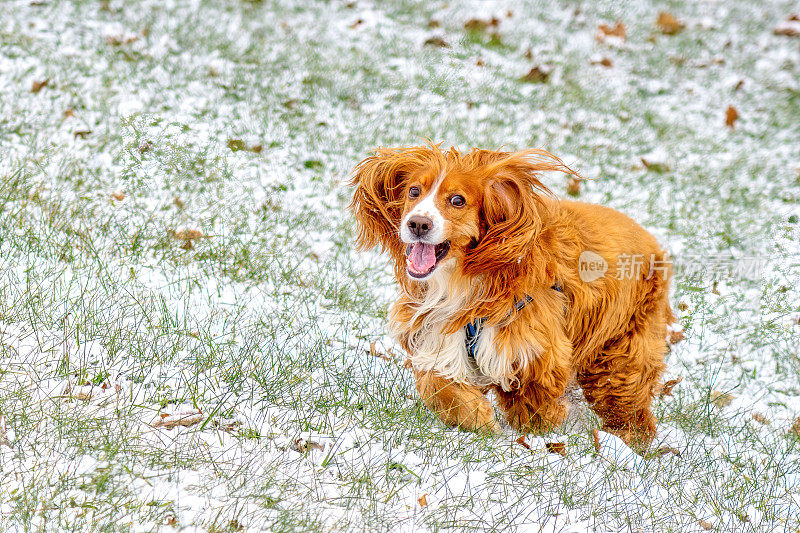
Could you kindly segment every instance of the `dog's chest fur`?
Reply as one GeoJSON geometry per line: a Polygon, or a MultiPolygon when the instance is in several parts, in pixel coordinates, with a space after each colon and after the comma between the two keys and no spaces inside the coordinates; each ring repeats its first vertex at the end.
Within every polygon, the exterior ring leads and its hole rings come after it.
{"type": "Polygon", "coordinates": [[[442,376],[458,382],[468,382],[479,386],[498,385],[505,390],[511,390],[516,380],[513,375],[512,364],[520,354],[524,357],[519,362],[525,364],[529,350],[519,347],[515,350],[510,342],[498,342],[497,327],[485,326],[480,330],[473,359],[467,352],[465,328],[460,328],[453,333],[442,333],[449,327],[454,316],[470,303],[473,293],[472,287],[453,283],[455,260],[451,259],[442,263],[427,283],[427,290],[423,298],[411,305],[415,315],[408,321],[401,320],[398,305],[393,306],[390,317],[391,333],[395,339],[405,338],[410,349],[410,358],[415,369],[421,371],[433,371],[442,376]],[[413,327],[417,317],[421,319],[417,327],[413,327]]]}

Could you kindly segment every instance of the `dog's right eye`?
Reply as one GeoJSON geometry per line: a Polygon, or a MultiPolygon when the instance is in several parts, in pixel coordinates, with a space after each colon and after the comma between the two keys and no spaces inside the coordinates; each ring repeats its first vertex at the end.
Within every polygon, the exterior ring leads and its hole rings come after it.
{"type": "Polygon", "coordinates": [[[410,198],[415,198],[419,196],[420,194],[420,189],[417,187],[411,187],[409,190],[408,194],[410,198]]]}

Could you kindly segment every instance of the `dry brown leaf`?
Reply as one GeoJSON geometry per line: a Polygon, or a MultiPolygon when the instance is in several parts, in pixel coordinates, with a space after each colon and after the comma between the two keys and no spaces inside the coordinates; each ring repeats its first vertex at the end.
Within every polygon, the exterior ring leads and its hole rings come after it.
{"type": "Polygon", "coordinates": [[[177,519],[174,515],[170,515],[166,517],[165,521],[165,525],[173,526],[174,527],[178,525],[178,523],[177,519]]]}
{"type": "Polygon", "coordinates": [[[305,453],[314,450],[324,451],[324,446],[314,441],[306,440],[300,438],[295,440],[291,447],[295,451],[297,451],[301,453],[305,453]]]}
{"type": "Polygon", "coordinates": [[[493,17],[487,20],[486,19],[472,18],[465,22],[464,27],[466,30],[476,32],[486,31],[492,28],[498,28],[500,21],[497,17],[493,17]]]}
{"type": "Polygon", "coordinates": [[[444,47],[448,47],[450,46],[442,37],[434,36],[425,40],[424,43],[425,46],[444,47]]]}
{"type": "Polygon", "coordinates": [[[680,302],[678,306],[679,310],[684,311],[688,310],[689,307],[687,303],[683,302],[680,302]]]}
{"type": "Polygon", "coordinates": [[[227,142],[227,146],[230,150],[234,152],[241,151],[250,151],[256,153],[261,153],[263,146],[262,144],[250,145],[246,144],[243,140],[239,139],[229,139],[227,142]]]}
{"type": "Polygon", "coordinates": [[[590,60],[590,64],[595,65],[599,65],[604,67],[609,68],[613,66],[613,63],[611,59],[605,56],[599,58],[593,59],[590,60]]]}
{"type": "Polygon", "coordinates": [[[581,191],[581,183],[579,179],[574,177],[569,177],[567,181],[566,187],[566,191],[568,195],[575,196],[579,196],[581,191]]]}
{"type": "Polygon", "coordinates": [[[799,417],[794,420],[794,421],[790,430],[790,433],[797,437],[800,437],[800,417],[799,417]]]}
{"type": "Polygon", "coordinates": [[[674,330],[669,332],[669,337],[668,342],[673,345],[678,343],[685,339],[685,335],[683,330],[674,330]]]}
{"type": "Polygon", "coordinates": [[[158,428],[163,428],[169,430],[173,429],[178,426],[189,427],[199,423],[205,419],[205,415],[200,410],[192,410],[190,411],[171,414],[167,414],[161,413],[158,420],[153,423],[151,427],[158,428]]]}
{"type": "Polygon", "coordinates": [[[529,60],[533,58],[533,52],[531,48],[529,46],[524,53],[523,55],[525,58],[529,60]]]}
{"type": "Polygon", "coordinates": [[[659,447],[655,454],[656,457],[660,457],[669,454],[679,457],[681,455],[680,451],[673,447],[665,445],[660,447],[659,447]]]}
{"type": "Polygon", "coordinates": [[[673,35],[679,33],[684,27],[684,23],[674,17],[671,13],[665,12],[660,12],[657,18],[656,25],[661,32],[668,35],[673,35]]]}
{"type": "Polygon", "coordinates": [[[710,401],[719,408],[724,408],[731,404],[735,397],[733,395],[719,391],[712,391],[710,397],[710,401]]]}
{"type": "Polygon", "coordinates": [[[47,79],[35,81],[32,83],[31,92],[34,93],[39,93],[44,87],[48,86],[50,80],[48,77],[47,79]]]}
{"type": "Polygon", "coordinates": [[[427,500],[427,494],[424,494],[418,498],[418,500],[420,507],[425,507],[428,505],[427,500]]]}
{"type": "Polygon", "coordinates": [[[596,452],[600,452],[600,444],[599,433],[597,429],[592,429],[591,433],[593,441],[593,442],[596,452]]]}
{"type": "Polygon", "coordinates": [[[476,66],[482,67],[485,66],[485,62],[480,58],[479,57],[476,61],[476,66]]]}
{"type": "Polygon", "coordinates": [[[713,524],[703,520],[699,520],[699,525],[705,530],[712,530],[713,528],[713,524]]]}
{"type": "Polygon", "coordinates": [[[546,83],[548,80],[553,70],[544,66],[535,66],[524,76],[519,80],[521,81],[531,83],[546,83]]]}
{"type": "Polygon", "coordinates": [[[545,443],[545,447],[548,452],[558,454],[562,456],[562,457],[566,457],[566,447],[564,443],[560,443],[545,443]]]}
{"type": "Polygon", "coordinates": [[[84,139],[89,136],[92,132],[92,130],[86,129],[80,129],[74,131],[73,134],[75,138],[79,138],[84,139]]]}
{"type": "Polygon", "coordinates": [[[354,29],[355,29],[362,24],[363,24],[364,20],[360,18],[356,20],[351,24],[350,23],[349,28],[354,29]]]}
{"type": "Polygon", "coordinates": [[[734,130],[734,125],[739,116],[738,112],[734,106],[729,105],[726,111],[725,122],[726,126],[734,130]]]}
{"type": "Polygon", "coordinates": [[[525,448],[529,450],[531,449],[530,445],[526,442],[524,434],[517,439],[516,440],[517,443],[521,445],[525,448]]]}
{"type": "Polygon", "coordinates": [[[74,109],[70,108],[65,110],[62,114],[62,120],[66,120],[68,118],[72,118],[76,117],[74,109]]]}
{"type": "Polygon", "coordinates": [[[770,422],[767,418],[767,417],[759,413],[752,413],[751,416],[753,420],[760,423],[765,425],[769,425],[771,423],[770,422]]]}
{"type": "Polygon", "coordinates": [[[792,37],[800,37],[800,15],[791,14],[786,21],[780,23],[774,28],[773,33],[777,35],[792,37]]]}
{"type": "Polygon", "coordinates": [[[183,209],[184,205],[184,203],[180,198],[176,196],[173,200],[173,204],[179,209],[183,209]]]}
{"type": "Polygon", "coordinates": [[[600,24],[598,27],[598,31],[596,37],[597,42],[602,43],[606,42],[609,37],[616,38],[622,41],[626,40],[626,27],[621,21],[617,21],[615,25],[612,27],[606,24],[600,24]]]}
{"type": "Polygon", "coordinates": [[[114,200],[121,201],[125,199],[125,193],[120,191],[115,192],[111,193],[111,196],[114,200]]]}
{"type": "Polygon", "coordinates": [[[435,19],[430,19],[427,24],[428,29],[429,28],[437,28],[441,26],[441,22],[439,20],[435,19]]]}
{"type": "Polygon", "coordinates": [[[377,350],[376,346],[376,342],[372,341],[370,344],[369,353],[371,356],[376,357],[382,359],[386,361],[393,361],[392,357],[377,350]]]}
{"type": "Polygon", "coordinates": [[[682,381],[682,377],[678,377],[678,378],[665,382],[661,388],[661,390],[659,393],[659,397],[663,398],[665,396],[672,396],[672,389],[678,384],[682,381]]]}
{"type": "Polygon", "coordinates": [[[120,34],[118,35],[112,35],[106,36],[105,41],[107,45],[114,46],[119,46],[132,44],[140,39],[140,35],[136,34],[120,34]]]}

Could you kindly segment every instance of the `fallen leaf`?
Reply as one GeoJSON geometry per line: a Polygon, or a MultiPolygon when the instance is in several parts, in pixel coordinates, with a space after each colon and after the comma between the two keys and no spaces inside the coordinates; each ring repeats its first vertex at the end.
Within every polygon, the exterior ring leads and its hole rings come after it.
{"type": "Polygon", "coordinates": [[[625,41],[627,35],[625,26],[621,21],[617,21],[615,25],[612,27],[606,24],[600,24],[598,27],[598,31],[596,37],[597,42],[602,43],[606,43],[611,39],[616,39],[620,41],[625,41]]]}
{"type": "Polygon", "coordinates": [[[89,136],[92,132],[92,130],[86,129],[80,129],[74,131],[73,134],[75,138],[79,138],[84,139],[89,136]]]}
{"type": "Polygon", "coordinates": [[[680,451],[675,448],[666,445],[659,447],[655,454],[656,457],[660,457],[669,454],[679,457],[681,455],[680,451]]]}
{"type": "Polygon", "coordinates": [[[597,429],[592,429],[591,433],[593,441],[593,442],[596,452],[600,453],[600,444],[599,433],[597,429]]]}
{"type": "Polygon", "coordinates": [[[143,154],[144,153],[152,149],[153,148],[153,144],[149,141],[143,141],[143,142],[139,144],[138,148],[139,152],[143,154]]]}
{"type": "Polygon", "coordinates": [[[230,150],[235,152],[238,151],[242,151],[247,149],[247,146],[243,140],[239,139],[229,139],[227,142],[227,146],[230,150]]]}
{"type": "Polygon", "coordinates": [[[73,118],[75,117],[75,113],[74,109],[70,108],[71,109],[66,109],[62,114],[62,120],[66,120],[68,118],[73,118]]]}
{"type": "Polygon", "coordinates": [[[482,67],[485,66],[485,62],[480,58],[479,57],[476,61],[476,66],[482,67]]]}
{"type": "Polygon", "coordinates": [[[176,196],[173,200],[173,204],[179,209],[183,209],[184,205],[184,203],[180,198],[176,196]]]}
{"type": "Polygon", "coordinates": [[[169,430],[173,429],[178,426],[189,427],[199,423],[205,419],[205,415],[200,410],[192,410],[190,411],[165,415],[162,412],[159,417],[151,426],[155,428],[163,428],[169,430]]]}
{"type": "Polygon", "coordinates": [[[193,241],[197,240],[201,238],[205,238],[209,237],[196,230],[185,230],[175,231],[171,230],[167,232],[177,240],[183,241],[181,248],[185,250],[189,250],[193,249],[193,241]]]}
{"type": "Polygon", "coordinates": [[[713,524],[703,520],[699,520],[699,525],[705,530],[709,530],[713,529],[713,524]]]}
{"type": "Polygon", "coordinates": [[[50,79],[49,78],[42,80],[38,81],[34,81],[32,84],[31,91],[33,93],[38,93],[45,87],[49,85],[50,79]]]}
{"type": "Polygon", "coordinates": [[[719,408],[724,408],[731,404],[735,397],[733,395],[719,391],[712,391],[710,397],[710,401],[719,408]]]}
{"type": "Polygon", "coordinates": [[[673,345],[679,343],[685,339],[685,335],[683,330],[673,330],[669,332],[669,337],[668,342],[673,345]]]}
{"type": "Polygon", "coordinates": [[[124,34],[110,35],[106,36],[105,41],[107,45],[114,46],[119,46],[132,44],[140,39],[141,35],[137,34],[129,33],[124,34]]]}
{"type": "Polygon", "coordinates": [[[595,65],[599,65],[608,68],[612,67],[613,63],[611,59],[605,56],[590,59],[590,64],[595,65]]]}
{"type": "Polygon", "coordinates": [[[418,500],[420,507],[425,507],[428,505],[426,496],[428,495],[426,494],[424,494],[418,498],[418,500]]]}
{"type": "Polygon", "coordinates": [[[549,67],[541,66],[535,66],[524,76],[519,80],[521,81],[531,83],[546,83],[551,75],[552,71],[549,67]]]}
{"type": "Polygon", "coordinates": [[[425,46],[446,47],[450,46],[442,37],[434,36],[425,40],[424,43],[425,46]]]}
{"type": "Polygon", "coordinates": [[[531,449],[530,445],[525,441],[525,436],[523,435],[516,439],[517,443],[521,445],[525,448],[529,450],[531,449]]]}
{"type": "Polygon", "coordinates": [[[441,26],[441,22],[439,20],[435,19],[430,19],[427,24],[428,29],[429,28],[437,28],[441,26]]]}
{"type": "Polygon", "coordinates": [[[684,27],[684,23],[677,19],[671,14],[667,12],[660,12],[657,18],[656,25],[663,34],[672,35],[679,33],[684,27]]]}
{"type": "Polygon", "coordinates": [[[355,29],[362,24],[363,24],[364,20],[360,18],[356,20],[351,24],[350,23],[349,28],[354,29],[355,29]]]}
{"type": "Polygon", "coordinates": [[[111,196],[114,200],[121,201],[125,199],[125,193],[123,192],[115,192],[111,193],[111,196]]]}
{"type": "Polygon", "coordinates": [[[579,179],[575,177],[569,177],[567,181],[566,190],[567,194],[574,196],[580,196],[580,191],[581,183],[579,179]]]}
{"type": "Polygon", "coordinates": [[[792,37],[800,37],[800,15],[791,14],[786,21],[780,23],[774,28],[773,33],[777,35],[792,37]]]}
{"type": "Polygon", "coordinates": [[[767,418],[767,417],[759,413],[752,413],[751,416],[753,420],[760,423],[765,425],[769,425],[771,423],[770,422],[767,418]]]}
{"type": "Polygon", "coordinates": [[[738,112],[734,106],[729,105],[726,111],[725,122],[726,126],[734,130],[734,124],[739,117],[738,112]]]}
{"type": "Polygon", "coordinates": [[[545,446],[548,452],[558,454],[562,456],[562,457],[566,457],[566,447],[564,443],[546,443],[545,446]]]}
{"type": "Polygon", "coordinates": [[[794,420],[794,421],[790,430],[791,435],[792,434],[796,437],[800,437],[800,417],[799,417],[794,420]]]}
{"type": "Polygon", "coordinates": [[[659,397],[663,398],[665,396],[672,396],[672,389],[678,384],[682,381],[682,377],[678,377],[678,378],[665,382],[661,388],[661,390],[659,393],[659,397]]]}
{"type": "Polygon", "coordinates": [[[166,517],[165,521],[165,525],[173,526],[174,527],[178,525],[178,521],[174,515],[170,515],[166,517]]]}
{"type": "Polygon", "coordinates": [[[529,60],[533,58],[533,52],[531,48],[529,46],[524,53],[523,55],[525,58],[529,60]]]}
{"type": "Polygon", "coordinates": [[[292,450],[302,453],[306,453],[310,451],[315,450],[324,451],[324,446],[314,441],[309,440],[307,441],[301,438],[294,441],[291,447],[292,450]]]}
{"type": "Polygon", "coordinates": [[[680,302],[678,306],[679,310],[684,311],[688,310],[689,307],[687,303],[685,302],[680,302]]]}
{"type": "Polygon", "coordinates": [[[498,28],[500,21],[497,17],[493,17],[487,21],[486,19],[472,18],[465,22],[464,27],[466,30],[476,32],[484,32],[492,28],[498,28]]]}
{"type": "Polygon", "coordinates": [[[376,344],[373,340],[370,344],[369,354],[374,357],[376,357],[388,361],[392,361],[393,359],[387,355],[377,350],[376,344]]]}

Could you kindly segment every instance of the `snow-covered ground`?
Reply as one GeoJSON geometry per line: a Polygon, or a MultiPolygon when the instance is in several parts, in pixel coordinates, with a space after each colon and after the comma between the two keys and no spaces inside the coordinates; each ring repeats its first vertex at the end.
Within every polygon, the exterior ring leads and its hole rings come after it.
{"type": "MultiPolygon", "coordinates": [[[[800,361],[800,37],[792,35],[796,2],[705,1],[668,3],[683,28],[670,36],[655,24],[665,4],[650,2],[513,2],[149,0],[7,0],[0,3],[0,531],[150,531],[463,530],[520,531],[796,531],[800,526],[800,361]],[[386,308],[395,291],[389,266],[377,253],[355,253],[346,179],[352,167],[376,146],[420,144],[425,137],[466,147],[547,148],[592,180],[581,183],[581,199],[620,208],[652,230],[672,253],[677,266],[673,301],[687,337],[669,353],[667,378],[683,380],[656,403],[662,452],[641,458],[607,433],[591,434],[598,421],[579,402],[569,424],[546,436],[479,436],[443,427],[418,403],[402,352],[386,337],[386,308]]],[[[565,193],[566,177],[552,174],[545,181],[559,194],[565,193]]]]}

